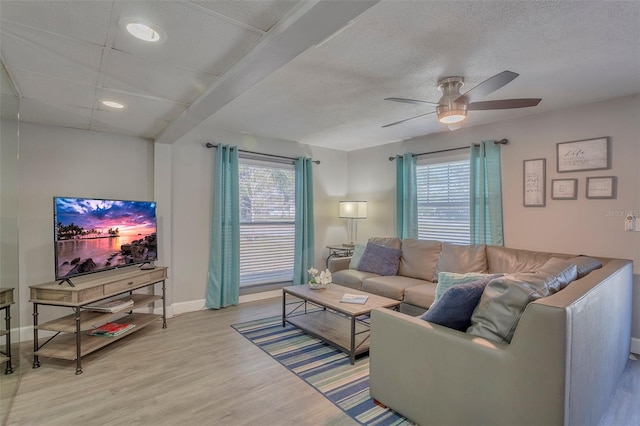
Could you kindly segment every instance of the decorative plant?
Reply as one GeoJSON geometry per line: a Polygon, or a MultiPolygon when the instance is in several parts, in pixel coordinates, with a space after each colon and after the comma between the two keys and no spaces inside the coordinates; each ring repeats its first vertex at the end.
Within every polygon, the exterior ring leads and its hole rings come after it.
{"type": "Polygon", "coordinates": [[[308,271],[310,277],[309,282],[311,284],[316,284],[320,285],[325,286],[331,283],[332,279],[331,272],[327,269],[321,272],[314,268],[310,268],[308,271]]]}

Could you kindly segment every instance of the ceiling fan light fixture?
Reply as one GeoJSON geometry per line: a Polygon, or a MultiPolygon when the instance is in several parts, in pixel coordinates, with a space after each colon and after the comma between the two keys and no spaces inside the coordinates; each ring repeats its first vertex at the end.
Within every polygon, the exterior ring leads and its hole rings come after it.
{"type": "Polygon", "coordinates": [[[467,111],[463,109],[457,109],[455,110],[450,110],[446,111],[438,112],[438,119],[441,123],[446,124],[451,124],[460,122],[465,119],[467,115],[467,111]]]}

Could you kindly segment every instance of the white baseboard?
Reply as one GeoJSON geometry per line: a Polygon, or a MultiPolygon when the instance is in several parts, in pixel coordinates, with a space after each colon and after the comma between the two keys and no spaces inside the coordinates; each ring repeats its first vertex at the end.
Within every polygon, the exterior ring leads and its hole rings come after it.
{"type": "Polygon", "coordinates": [[[173,303],[171,306],[173,315],[177,315],[190,312],[193,312],[205,309],[204,307],[205,303],[205,299],[196,300],[192,301],[184,302],[173,303]]]}
{"type": "MultiPolygon", "coordinates": [[[[173,303],[168,309],[167,317],[184,313],[193,312],[205,309],[205,302],[204,298],[199,300],[184,302],[173,303]],[[169,314],[169,308],[172,312],[171,316],[169,314]]],[[[282,290],[275,290],[257,293],[239,296],[239,304],[260,300],[282,296],[282,290]]]]}
{"type": "Polygon", "coordinates": [[[639,354],[640,356],[640,338],[632,338],[631,341],[631,352],[635,354],[639,354]]]}

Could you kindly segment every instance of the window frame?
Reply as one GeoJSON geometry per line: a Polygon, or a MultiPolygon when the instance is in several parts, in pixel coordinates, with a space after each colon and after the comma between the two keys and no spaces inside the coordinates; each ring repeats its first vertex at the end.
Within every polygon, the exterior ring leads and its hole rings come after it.
{"type": "MultiPolygon", "coordinates": [[[[240,213],[238,218],[240,231],[240,289],[242,294],[248,294],[257,291],[262,291],[291,284],[293,279],[294,250],[295,238],[295,174],[293,162],[289,161],[276,160],[257,158],[251,155],[245,156],[241,154],[239,160],[240,213]],[[291,192],[292,198],[290,205],[293,211],[293,216],[290,220],[286,218],[282,220],[264,220],[248,221],[243,217],[242,198],[242,189],[241,168],[246,165],[279,169],[283,169],[292,172],[291,192]],[[243,262],[243,253],[246,253],[251,244],[243,243],[243,226],[246,229],[249,224],[253,224],[258,227],[262,226],[267,228],[271,226],[284,226],[290,229],[290,233],[286,233],[286,238],[290,240],[290,262],[291,268],[283,269],[281,271],[291,272],[286,279],[280,275],[276,274],[273,279],[266,279],[262,281],[250,280],[246,278],[251,272],[247,271],[246,263],[243,262]],[[245,267],[245,272],[243,275],[243,263],[245,267]]],[[[267,245],[272,243],[266,242],[267,246],[263,249],[270,250],[267,245]]],[[[250,256],[255,259],[253,254],[250,256]]],[[[270,234],[267,230],[266,234],[270,234]]]]}
{"type": "MultiPolygon", "coordinates": [[[[459,154],[434,156],[422,159],[417,159],[416,164],[416,187],[418,211],[418,239],[438,240],[455,244],[470,244],[471,237],[470,220],[471,209],[470,202],[470,152],[459,154]],[[432,165],[466,162],[467,171],[466,190],[461,192],[457,190],[455,194],[462,194],[466,195],[465,201],[451,202],[444,203],[439,206],[444,209],[451,208],[455,208],[455,205],[466,206],[465,220],[455,221],[454,231],[448,233],[435,233],[425,229],[425,222],[430,219],[420,219],[423,217],[422,210],[429,208],[435,209],[439,207],[432,202],[430,207],[424,205],[425,201],[421,197],[421,190],[424,186],[420,184],[420,169],[432,165]]],[[[447,194],[451,193],[449,184],[447,187],[447,194]]],[[[434,226],[441,227],[446,226],[441,224],[434,226]]]]}

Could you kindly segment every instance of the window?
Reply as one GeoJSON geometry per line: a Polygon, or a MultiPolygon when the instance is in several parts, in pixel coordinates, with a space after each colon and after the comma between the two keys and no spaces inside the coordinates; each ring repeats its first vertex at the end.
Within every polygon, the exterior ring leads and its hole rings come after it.
{"type": "Polygon", "coordinates": [[[444,241],[459,244],[470,244],[470,172],[469,155],[452,157],[432,159],[418,162],[416,169],[417,190],[418,196],[418,238],[444,241]]]}
{"type": "Polygon", "coordinates": [[[295,173],[292,165],[250,160],[240,158],[239,170],[240,224],[240,286],[245,287],[263,284],[293,281],[295,218],[295,173]]]}

